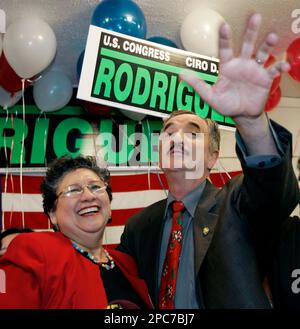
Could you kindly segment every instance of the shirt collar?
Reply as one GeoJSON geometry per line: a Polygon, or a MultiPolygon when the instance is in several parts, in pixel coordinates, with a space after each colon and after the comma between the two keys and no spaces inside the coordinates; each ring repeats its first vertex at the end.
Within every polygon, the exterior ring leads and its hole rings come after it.
{"type": "MultiPolygon", "coordinates": [[[[206,185],[206,180],[203,182],[194,189],[181,200],[184,204],[186,209],[190,215],[191,216],[193,217],[200,198],[206,185]]],[[[169,192],[168,194],[166,212],[169,207],[169,206],[175,199],[173,195],[169,192]]]]}

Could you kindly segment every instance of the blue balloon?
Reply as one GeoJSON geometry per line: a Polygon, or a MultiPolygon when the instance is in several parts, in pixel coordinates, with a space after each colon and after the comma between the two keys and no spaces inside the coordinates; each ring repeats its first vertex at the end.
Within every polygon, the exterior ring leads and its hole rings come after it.
{"type": "Polygon", "coordinates": [[[103,0],[95,9],[92,17],[91,24],[100,27],[110,30],[128,35],[139,38],[145,38],[147,30],[145,17],[142,11],[137,4],[130,0],[103,0]]]}
{"type": "Polygon", "coordinates": [[[178,48],[176,44],[174,42],[167,38],[159,36],[154,36],[149,38],[146,40],[150,41],[164,45],[169,46],[174,48],[178,48]]]}
{"type": "Polygon", "coordinates": [[[77,62],[77,78],[79,82],[80,77],[83,64],[84,54],[85,54],[85,50],[83,50],[79,56],[77,62]]]}
{"type": "Polygon", "coordinates": [[[42,76],[43,77],[34,83],[33,90],[33,96],[35,103],[39,109],[43,112],[50,112],[58,110],[62,108],[68,104],[71,98],[73,93],[73,89],[71,81],[67,75],[62,72],[58,71],[48,71],[42,76]]]}

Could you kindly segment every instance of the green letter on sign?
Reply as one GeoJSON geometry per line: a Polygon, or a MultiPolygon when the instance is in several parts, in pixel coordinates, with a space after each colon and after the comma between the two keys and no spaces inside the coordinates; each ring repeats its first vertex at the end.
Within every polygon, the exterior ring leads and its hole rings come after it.
{"type": "Polygon", "coordinates": [[[156,71],[158,72],[155,72],[153,84],[151,99],[150,103],[150,107],[153,108],[164,110],[166,109],[166,94],[168,87],[168,77],[166,74],[156,71]],[[159,97],[160,98],[159,105],[157,105],[157,101],[159,97]]]}
{"type": "Polygon", "coordinates": [[[93,93],[96,95],[99,95],[101,90],[102,85],[103,83],[105,87],[103,95],[109,99],[110,95],[112,89],[112,85],[111,81],[114,75],[115,71],[115,65],[113,61],[109,59],[103,58],[101,58],[97,77],[96,82],[93,93]]]}
{"type": "MultiPolygon", "coordinates": [[[[6,147],[11,149],[11,159],[10,164],[20,164],[20,159],[22,147],[23,140],[23,136],[26,138],[28,132],[28,128],[26,123],[22,120],[18,118],[14,118],[14,121],[9,120],[5,126],[5,119],[1,117],[1,123],[0,136],[2,137],[0,141],[0,148],[6,147]],[[5,129],[13,129],[15,135],[8,137],[5,136],[5,129]]],[[[25,146],[23,152],[22,163],[25,163],[25,146]]]]}
{"type": "Polygon", "coordinates": [[[114,91],[116,99],[121,102],[125,101],[129,96],[133,85],[133,72],[131,67],[128,63],[124,63],[122,64],[121,64],[116,73],[114,83],[114,91]],[[121,84],[123,88],[123,90],[121,90],[121,89],[121,84]]]}
{"type": "Polygon", "coordinates": [[[32,148],[31,158],[30,162],[33,164],[39,163],[43,163],[45,162],[45,158],[47,142],[49,123],[49,119],[37,119],[35,124],[34,137],[33,135],[32,148]]]}
{"type": "Polygon", "coordinates": [[[133,93],[132,98],[132,103],[140,105],[142,105],[146,103],[150,93],[151,89],[151,79],[149,71],[143,68],[139,67],[138,67],[135,80],[133,93]],[[144,81],[144,90],[142,91],[141,92],[142,81],[144,81]]]}
{"type": "MultiPolygon", "coordinates": [[[[74,143],[74,147],[76,150],[76,152],[72,152],[68,147],[67,144],[70,133],[73,129],[78,131],[80,126],[80,134],[92,134],[93,130],[90,124],[86,121],[82,119],[78,118],[69,118],[71,119],[66,119],[59,124],[56,129],[54,135],[53,141],[53,145],[54,151],[57,157],[67,154],[74,156],[74,157],[84,152],[83,148],[84,144],[84,139],[80,139],[76,138],[74,143]]],[[[91,139],[86,139],[87,143],[91,139]]]]}

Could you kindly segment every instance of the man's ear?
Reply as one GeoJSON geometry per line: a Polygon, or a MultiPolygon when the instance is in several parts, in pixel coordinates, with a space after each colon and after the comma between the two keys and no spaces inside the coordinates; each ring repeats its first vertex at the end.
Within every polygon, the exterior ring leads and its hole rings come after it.
{"type": "Polygon", "coordinates": [[[219,151],[214,151],[213,153],[209,155],[208,164],[207,162],[207,167],[210,171],[213,168],[219,156],[219,151]]]}

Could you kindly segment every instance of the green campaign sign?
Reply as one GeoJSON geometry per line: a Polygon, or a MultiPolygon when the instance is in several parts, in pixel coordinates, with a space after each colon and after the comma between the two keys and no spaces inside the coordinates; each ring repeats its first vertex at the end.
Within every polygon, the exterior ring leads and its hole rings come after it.
{"type": "Polygon", "coordinates": [[[82,108],[68,106],[61,110],[42,116],[36,106],[27,105],[25,119],[23,120],[22,105],[16,105],[7,112],[0,108],[0,171],[4,172],[9,168],[13,171],[18,171],[21,163],[25,171],[31,171],[35,168],[40,170],[45,168],[47,164],[55,158],[68,154],[75,157],[80,154],[97,156],[104,160],[111,169],[115,167],[122,168],[129,167],[158,167],[158,149],[159,133],[162,126],[162,120],[158,119],[145,120],[141,123],[127,119],[114,119],[88,115],[82,108]]]}
{"type": "Polygon", "coordinates": [[[232,119],[219,114],[205,102],[199,96],[187,83],[179,79],[179,74],[186,69],[192,70],[202,79],[211,84],[216,82],[218,74],[218,59],[208,57],[161,45],[110,31],[94,26],[90,27],[77,97],[87,101],[103,104],[130,111],[161,117],[165,117],[173,111],[179,109],[192,111],[203,118],[210,118],[225,127],[234,127],[232,119]]]}

